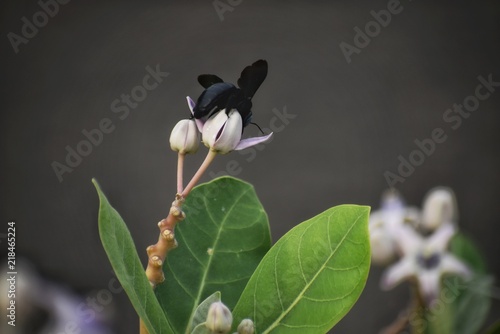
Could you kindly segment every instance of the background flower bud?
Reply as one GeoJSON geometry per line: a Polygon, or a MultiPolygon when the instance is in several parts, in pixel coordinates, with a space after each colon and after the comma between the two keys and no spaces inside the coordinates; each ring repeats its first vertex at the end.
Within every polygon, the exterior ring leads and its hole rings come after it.
{"type": "Polygon", "coordinates": [[[453,191],[447,188],[437,188],[430,190],[424,199],[421,224],[424,229],[432,231],[435,230],[445,223],[456,222],[457,218],[458,218],[456,200],[453,191]]]}
{"type": "Polygon", "coordinates": [[[250,319],[243,319],[239,325],[237,329],[237,333],[240,334],[253,334],[255,330],[253,321],[250,319]]]}
{"type": "Polygon", "coordinates": [[[169,139],[172,150],[185,154],[194,153],[198,150],[199,142],[199,137],[198,132],[195,121],[191,119],[185,119],[178,122],[174,127],[172,131],[169,139]]]}
{"type": "Polygon", "coordinates": [[[232,314],[230,310],[221,302],[215,302],[210,305],[210,307],[208,311],[207,318],[205,325],[212,333],[220,334],[224,334],[229,333],[232,325],[232,314]]]}

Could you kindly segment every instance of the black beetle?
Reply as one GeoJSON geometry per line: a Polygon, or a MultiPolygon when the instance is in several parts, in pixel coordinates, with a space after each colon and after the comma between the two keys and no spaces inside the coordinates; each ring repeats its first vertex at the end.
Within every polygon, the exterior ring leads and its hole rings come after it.
{"type": "Polygon", "coordinates": [[[228,114],[231,109],[236,109],[240,114],[242,118],[244,127],[251,123],[252,113],[251,109],[252,105],[251,99],[255,93],[267,76],[268,66],[267,61],[261,59],[244,68],[237,82],[239,88],[232,84],[225,82],[217,76],[212,74],[203,74],[198,77],[198,81],[205,89],[199,97],[193,110],[195,119],[212,117],[217,111],[225,109],[228,114]]]}

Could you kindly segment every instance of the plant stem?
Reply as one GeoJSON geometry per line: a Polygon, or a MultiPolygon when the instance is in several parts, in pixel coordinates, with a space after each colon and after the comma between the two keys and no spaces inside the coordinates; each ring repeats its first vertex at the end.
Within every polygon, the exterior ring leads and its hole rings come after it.
{"type": "Polygon", "coordinates": [[[205,159],[200,167],[186,187],[182,192],[181,195],[183,198],[187,197],[189,193],[199,180],[210,164],[214,159],[217,154],[215,151],[209,150],[209,151],[205,159]]]}
{"type": "Polygon", "coordinates": [[[149,333],[142,319],[140,319],[140,334],[149,334],[149,333]]]}
{"type": "MultiPolygon", "coordinates": [[[[164,274],[162,268],[168,252],[178,246],[175,237],[175,227],[178,222],[182,221],[185,217],[182,207],[185,199],[204,173],[217,154],[215,151],[210,150],[202,164],[184,190],[183,187],[183,174],[184,154],[179,153],[178,157],[177,176],[177,193],[170,209],[167,217],[161,220],[158,224],[160,231],[159,237],[157,243],[149,246],[146,250],[148,255],[148,263],[145,273],[153,289],[165,280],[164,274]]],[[[140,334],[149,334],[142,319],[140,319],[140,334]]]]}
{"type": "Polygon", "coordinates": [[[182,195],[177,194],[175,199],[169,211],[169,215],[164,219],[161,220],[158,224],[160,231],[158,242],[154,245],[149,246],[146,250],[148,255],[148,265],[146,269],[146,275],[153,288],[158,284],[164,282],[164,276],[162,268],[164,262],[168,251],[176,247],[177,243],[175,239],[175,234],[174,230],[177,223],[185,218],[185,214],[182,210],[182,206],[184,202],[182,195]]]}
{"type": "Polygon", "coordinates": [[[183,169],[185,154],[179,152],[178,156],[177,175],[177,193],[181,194],[183,190],[183,169]]]}

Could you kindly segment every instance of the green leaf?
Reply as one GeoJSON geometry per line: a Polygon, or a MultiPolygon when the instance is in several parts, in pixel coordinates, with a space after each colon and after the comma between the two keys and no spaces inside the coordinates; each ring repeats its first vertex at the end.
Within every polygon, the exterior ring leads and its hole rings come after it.
{"type": "Polygon", "coordinates": [[[365,285],[370,266],[370,249],[368,231],[368,223],[369,207],[350,205],[342,205],[330,209],[313,218],[298,225],[281,238],[266,255],[251,278],[233,312],[235,325],[245,318],[249,318],[254,321],[257,333],[325,333],[337,323],[352,307],[360,295],[365,285]]]}
{"type": "Polygon", "coordinates": [[[457,233],[453,238],[450,243],[449,247],[450,251],[465,262],[470,266],[472,270],[478,274],[486,274],[487,271],[485,262],[482,255],[472,241],[462,233],[457,233]]]}
{"type": "Polygon", "coordinates": [[[486,275],[487,271],[485,263],[482,256],[472,241],[462,233],[457,233],[450,242],[449,251],[466,264],[473,272],[473,277],[467,281],[460,277],[456,276],[448,276],[443,279],[440,293],[438,297],[425,311],[424,317],[421,321],[424,323],[425,333],[432,334],[447,334],[445,333],[461,334],[478,333],[487,317],[491,303],[491,290],[493,285],[493,281],[492,277],[486,275]]]}
{"type": "Polygon", "coordinates": [[[208,311],[212,303],[219,302],[221,301],[221,295],[219,291],[217,291],[208,297],[202,302],[199,305],[196,309],[193,318],[190,328],[194,328],[200,324],[205,323],[208,315],[208,311]]]}
{"type": "MultiPolygon", "coordinates": [[[[469,281],[465,283],[457,284],[455,279],[455,286],[459,287],[456,297],[453,303],[454,313],[454,329],[453,333],[460,334],[477,333],[486,319],[490,309],[491,303],[491,293],[493,286],[493,278],[487,275],[486,264],[480,252],[471,240],[462,233],[458,233],[452,240],[450,244],[450,251],[465,262],[474,272],[474,277],[469,281]]],[[[450,284],[452,277],[445,280],[445,284],[450,284]]]]}
{"type": "Polygon", "coordinates": [[[263,257],[270,247],[270,232],[267,216],[251,185],[231,177],[222,177],[194,188],[186,200],[184,208],[187,218],[176,226],[176,236],[179,246],[168,254],[164,269],[166,281],[156,288],[156,294],[165,313],[176,333],[190,333],[192,329],[189,325],[200,302],[215,291],[220,291],[224,299],[223,303],[231,309],[236,303],[248,280],[263,257]]]}
{"type": "Polygon", "coordinates": [[[135,309],[139,316],[144,322],[150,334],[167,334],[174,333],[157,300],[146,276],[145,271],[141,263],[131,236],[129,231],[120,215],[110,204],[98,185],[97,181],[93,178],[93,182],[98,193],[100,201],[99,216],[99,232],[102,243],[117,277],[130,299],[135,309]]]}

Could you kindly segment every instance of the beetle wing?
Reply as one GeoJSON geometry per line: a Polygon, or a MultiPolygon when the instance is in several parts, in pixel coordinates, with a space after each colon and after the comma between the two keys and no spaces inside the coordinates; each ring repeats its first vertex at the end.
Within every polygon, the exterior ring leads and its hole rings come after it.
{"type": "Polygon", "coordinates": [[[198,82],[205,88],[207,88],[213,85],[213,84],[220,83],[224,82],[221,78],[215,75],[211,74],[203,74],[198,76],[198,82]]]}
{"type": "Polygon", "coordinates": [[[267,75],[268,67],[267,61],[261,59],[255,62],[251,65],[244,68],[238,81],[238,85],[241,89],[245,97],[249,99],[252,98],[255,93],[265,79],[267,75]]]}

